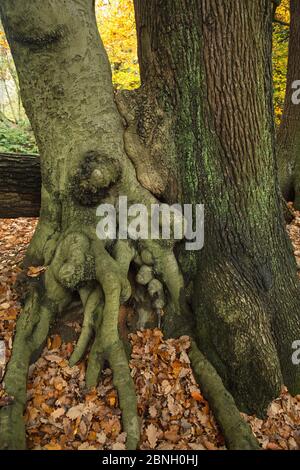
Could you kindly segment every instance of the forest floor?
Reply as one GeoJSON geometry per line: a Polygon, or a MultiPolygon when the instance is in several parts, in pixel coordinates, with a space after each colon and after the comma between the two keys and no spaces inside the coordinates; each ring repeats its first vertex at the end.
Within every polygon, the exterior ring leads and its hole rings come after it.
{"type": "MultiPolygon", "coordinates": [[[[118,397],[112,383],[112,372],[108,369],[104,370],[97,388],[87,392],[85,386],[85,361],[72,368],[67,363],[76,342],[65,342],[59,334],[51,334],[40,358],[30,366],[28,385],[28,401],[24,418],[26,423],[28,448],[35,450],[45,449],[54,450],[77,450],[124,449],[126,436],[121,427],[121,412],[118,406],[118,397]]],[[[138,410],[141,417],[142,431],[140,449],[173,449],[212,450],[225,449],[224,441],[207,402],[203,397],[191,370],[188,356],[189,338],[185,337],[165,341],[159,329],[139,331],[131,336],[132,352],[130,365],[138,398],[138,410]]],[[[13,288],[17,275],[21,270],[19,266],[36,225],[36,219],[0,219],[0,382],[10,355],[16,320],[20,312],[20,302],[13,288]]],[[[264,449],[300,450],[300,395],[292,398],[284,388],[280,397],[271,403],[265,420],[243,415],[249,423],[264,449]]],[[[300,270],[300,211],[287,229],[292,240],[298,265],[300,270]]],[[[0,385],[0,406],[5,406],[7,399],[0,385]]],[[[80,324],[73,320],[68,326],[80,332],[80,324]]],[[[40,275],[38,269],[30,268],[28,274],[32,277],[40,275]]]]}

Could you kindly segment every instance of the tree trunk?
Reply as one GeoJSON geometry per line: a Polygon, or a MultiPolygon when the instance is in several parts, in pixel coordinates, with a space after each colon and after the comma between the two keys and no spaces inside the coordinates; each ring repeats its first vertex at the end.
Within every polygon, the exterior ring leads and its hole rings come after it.
{"type": "Polygon", "coordinates": [[[278,132],[277,141],[277,155],[278,161],[280,186],[284,197],[287,201],[294,201],[295,208],[300,209],[300,104],[294,104],[293,95],[296,91],[292,84],[296,81],[300,79],[300,3],[298,0],[290,0],[290,12],[291,18],[290,23],[289,46],[288,63],[286,93],[282,118],[278,132]]]}
{"type": "Polygon", "coordinates": [[[86,380],[88,386],[96,385],[104,360],[108,360],[114,372],[114,382],[118,391],[128,448],[135,448],[139,439],[139,424],[137,414],[135,392],[124,347],[118,333],[119,304],[127,300],[131,291],[126,272],[136,251],[127,240],[121,240],[112,247],[108,241],[99,239],[96,234],[97,219],[96,214],[97,205],[102,202],[114,203],[118,194],[128,194],[129,198],[141,202],[155,200],[136,182],[135,171],[124,151],[122,121],[115,105],[110,66],[97,29],[93,0],[52,1],[48,2],[13,0],[5,1],[0,6],[1,16],[16,66],[23,103],[36,137],[40,153],[42,182],[40,220],[27,254],[27,263],[48,266],[43,282],[29,297],[17,326],[12,357],[5,376],[6,391],[15,397],[14,404],[1,410],[0,423],[0,446],[6,448],[25,448],[25,438],[22,410],[26,402],[26,381],[28,365],[32,356],[40,347],[48,333],[50,323],[70,303],[74,290],[79,292],[84,308],[84,320],[81,337],[71,360],[73,364],[80,360],[94,334],[94,341],[90,353],[86,380]]]}
{"type": "MultiPolygon", "coordinates": [[[[135,0],[142,82],[146,91],[157,99],[161,108],[173,116],[175,163],[169,165],[178,177],[179,196],[183,202],[205,202],[205,244],[197,259],[198,272],[193,287],[193,310],[197,327],[197,344],[216,368],[241,410],[262,414],[271,399],[278,396],[282,382],[288,385],[292,393],[300,392],[300,367],[292,364],[292,343],[300,334],[299,299],[299,284],[296,275],[296,265],[285,230],[279,194],[274,153],[274,131],[272,101],[271,50],[272,20],[272,6],[270,1],[255,0],[251,2],[207,0],[199,1],[172,0],[158,1],[135,0]]],[[[179,258],[187,280],[193,266],[190,256],[185,253],[179,258]]]]}
{"type": "Polygon", "coordinates": [[[34,155],[4,154],[0,154],[0,218],[31,217],[38,217],[40,209],[40,191],[41,187],[40,164],[38,156],[34,155]]]}
{"type": "Polygon", "coordinates": [[[30,359],[47,335],[50,322],[70,304],[74,291],[78,291],[84,307],[84,320],[81,336],[71,359],[71,365],[80,360],[92,338],[86,381],[88,386],[96,385],[104,360],[109,361],[119,396],[128,448],[135,448],[139,438],[136,398],[123,343],[118,333],[119,309],[141,286],[130,287],[128,271],[138,272],[134,284],[146,285],[144,273],[148,273],[152,283],[142,294],[156,313],[164,309],[163,326],[166,335],[189,334],[194,337],[190,355],[197,377],[217,417],[229,448],[257,449],[257,443],[220,378],[219,373],[242,409],[261,412],[278,392],[283,379],[296,392],[299,388],[299,368],[291,364],[292,341],[299,336],[299,296],[295,265],[281,214],[274,159],[270,58],[272,8],[270,0],[249,2],[206,0],[135,0],[142,82],[141,90],[118,93],[115,104],[108,60],[97,31],[92,0],[80,0],[43,2],[42,9],[39,0],[3,0],[0,7],[2,19],[17,68],[23,102],[33,128],[40,151],[42,183],[40,221],[27,254],[27,262],[47,265],[43,283],[30,295],[18,322],[12,357],[5,376],[6,391],[15,397],[15,402],[0,412],[0,447],[24,448],[25,436],[21,415],[26,399],[26,373],[30,359]],[[148,206],[160,202],[206,203],[206,243],[201,253],[184,251],[184,244],[169,240],[100,240],[96,234],[98,203],[117,204],[120,195],[127,195],[129,204],[142,203],[148,206]],[[199,350],[198,345],[217,369],[219,375],[199,350]]]}

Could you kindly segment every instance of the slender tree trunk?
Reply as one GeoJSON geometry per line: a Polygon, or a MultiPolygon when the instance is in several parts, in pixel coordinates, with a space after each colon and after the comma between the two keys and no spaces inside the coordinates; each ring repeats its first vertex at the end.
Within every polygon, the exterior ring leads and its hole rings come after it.
{"type": "MultiPolygon", "coordinates": [[[[262,414],[271,399],[278,395],[282,383],[288,384],[292,393],[299,392],[300,382],[299,366],[292,365],[292,343],[300,334],[300,302],[295,260],[285,230],[277,187],[277,178],[274,154],[274,126],[273,122],[271,60],[272,6],[270,1],[255,0],[251,2],[206,0],[198,1],[172,0],[158,1],[135,0],[142,82],[145,92],[156,97],[160,107],[173,118],[174,144],[170,167],[177,176],[179,195],[183,202],[205,202],[205,245],[197,260],[198,272],[194,285],[193,307],[197,328],[197,343],[219,372],[241,409],[262,414]]],[[[193,267],[191,256],[184,253],[179,259],[188,280],[193,267]]]]}
{"type": "Polygon", "coordinates": [[[18,121],[15,112],[11,97],[9,90],[7,86],[7,81],[5,80],[3,80],[3,82],[6,94],[9,104],[9,105],[14,123],[17,123],[18,121]]]}
{"type": "Polygon", "coordinates": [[[278,161],[280,186],[283,194],[286,200],[294,202],[296,208],[300,210],[300,104],[295,104],[292,98],[296,91],[292,84],[296,81],[300,79],[300,2],[297,0],[290,0],[290,12],[291,18],[290,23],[289,46],[288,63],[287,80],[285,100],[283,113],[277,138],[277,155],[278,161]]]}

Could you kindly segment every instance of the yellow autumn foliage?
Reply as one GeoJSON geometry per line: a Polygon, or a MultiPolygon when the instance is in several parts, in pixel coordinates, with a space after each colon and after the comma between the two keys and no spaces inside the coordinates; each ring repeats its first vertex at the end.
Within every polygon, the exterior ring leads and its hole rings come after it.
{"type": "MultiPolygon", "coordinates": [[[[96,12],[97,22],[102,39],[108,54],[112,69],[113,82],[115,87],[119,89],[132,89],[136,88],[140,85],[139,68],[137,56],[137,44],[134,13],[133,0],[96,0],[96,12]]],[[[274,91],[274,104],[276,124],[280,123],[280,118],[282,114],[285,94],[288,50],[289,27],[283,25],[274,23],[273,46],[273,69],[274,91]]],[[[289,23],[290,19],[289,10],[289,0],[282,0],[281,4],[277,9],[275,17],[284,22],[289,23]]],[[[5,58],[3,52],[7,53],[8,45],[2,30],[0,30],[0,51],[2,58],[0,62],[0,69],[5,68],[5,58]]]]}
{"type": "Polygon", "coordinates": [[[98,0],[96,3],[96,11],[97,21],[100,33],[111,63],[114,87],[121,89],[130,89],[137,88],[140,84],[138,60],[137,57],[137,45],[134,10],[133,4],[133,0],[98,0]]]}
{"type": "MultiPolygon", "coordinates": [[[[275,120],[277,125],[279,124],[283,109],[285,95],[288,54],[289,27],[280,24],[274,23],[273,34],[273,72],[274,94],[274,102],[275,120]]],[[[283,0],[276,11],[276,18],[286,23],[289,23],[290,17],[289,0],[283,0]]]]}

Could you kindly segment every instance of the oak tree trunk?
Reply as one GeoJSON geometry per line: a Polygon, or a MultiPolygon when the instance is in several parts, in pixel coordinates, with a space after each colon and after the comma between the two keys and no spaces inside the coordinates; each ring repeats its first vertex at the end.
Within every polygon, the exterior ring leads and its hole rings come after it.
{"type": "MultiPolygon", "coordinates": [[[[288,62],[286,92],[283,113],[281,120],[277,138],[277,155],[278,161],[280,186],[284,197],[287,201],[294,201],[295,208],[300,209],[300,104],[296,104],[293,99],[293,95],[297,90],[293,87],[293,83],[300,80],[300,2],[297,0],[290,0],[290,22],[289,45],[288,62]]],[[[294,97],[299,99],[299,93],[294,97]]]]}
{"type": "MultiPolygon", "coordinates": [[[[174,148],[165,152],[164,166],[169,153],[169,175],[175,174],[179,198],[184,202],[205,202],[205,244],[196,260],[197,275],[193,283],[193,312],[196,323],[197,344],[216,368],[241,409],[250,412],[263,413],[270,400],[279,394],[281,383],[288,385],[293,394],[300,390],[300,370],[291,361],[293,341],[300,335],[299,296],[299,283],[296,276],[296,266],[283,221],[274,154],[274,131],[272,99],[271,41],[272,31],[272,4],[268,1],[255,0],[251,2],[207,0],[199,1],[172,0],[158,1],[135,0],[142,84],[146,91],[173,120],[172,125],[174,148]]],[[[191,257],[186,252],[179,258],[187,281],[194,272],[191,257]]],[[[166,194],[174,194],[168,189],[166,194]]]]}

